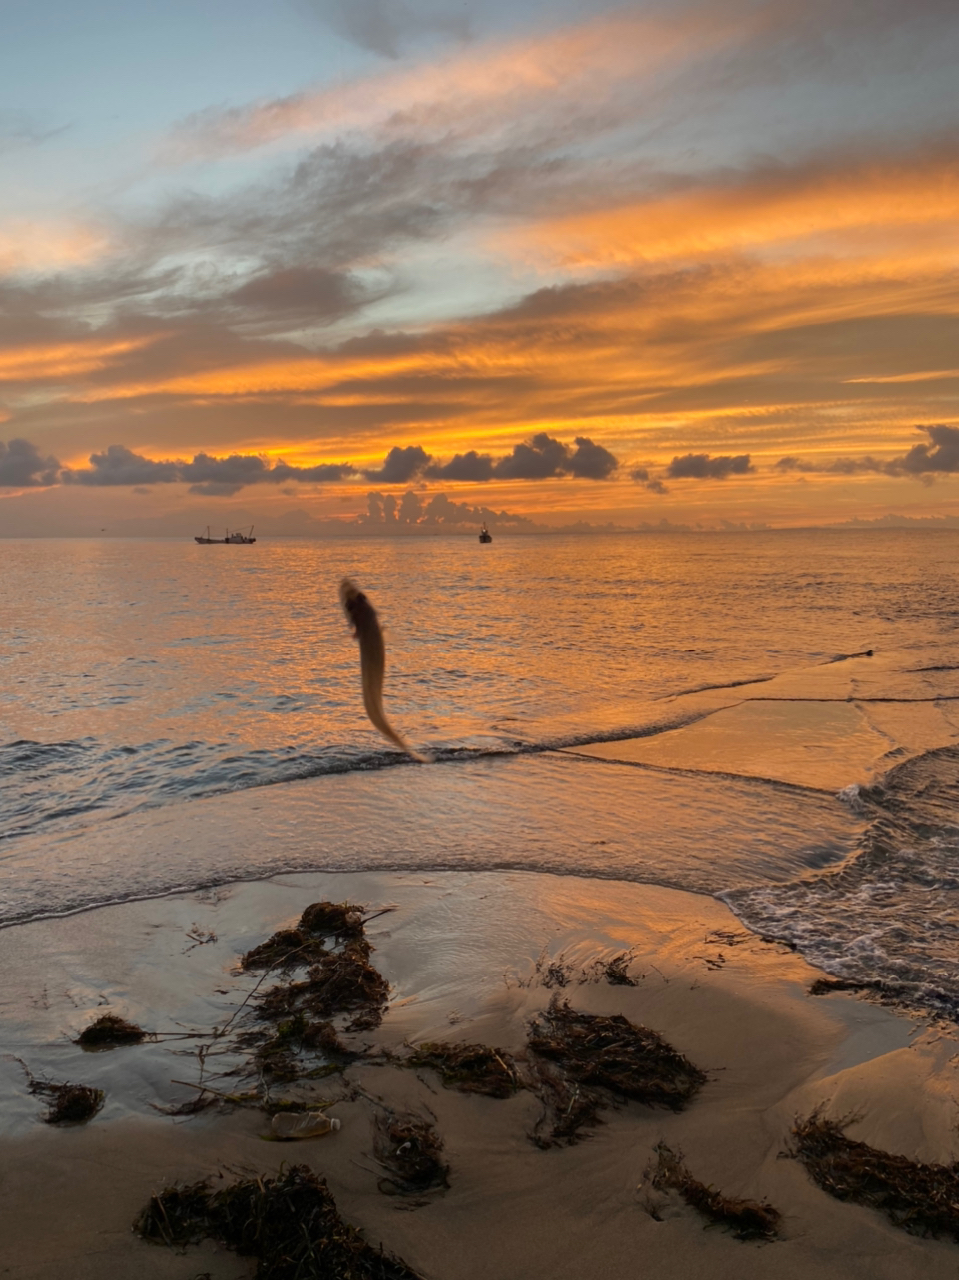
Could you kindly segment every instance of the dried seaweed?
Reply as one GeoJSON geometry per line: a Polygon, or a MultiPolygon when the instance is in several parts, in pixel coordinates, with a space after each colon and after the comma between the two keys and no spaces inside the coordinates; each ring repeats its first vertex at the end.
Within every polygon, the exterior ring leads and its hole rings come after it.
{"type": "Polygon", "coordinates": [[[729,1229],[740,1240],[772,1239],[776,1237],[781,1217],[780,1212],[767,1202],[728,1197],[692,1177],[682,1159],[682,1153],[673,1151],[662,1141],[654,1149],[658,1159],[646,1169],[646,1179],[652,1187],[659,1191],[676,1190],[688,1204],[713,1223],[729,1229]]]}
{"type": "Polygon", "coordinates": [[[883,1212],[895,1225],[914,1235],[927,1236],[950,1236],[959,1243],[959,1162],[948,1166],[915,1162],[904,1156],[888,1153],[847,1137],[844,1130],[859,1117],[850,1115],[834,1120],[826,1119],[818,1108],[806,1120],[797,1119],[791,1131],[796,1142],[790,1154],[801,1161],[814,1181],[827,1193],[839,1199],[865,1205],[883,1212]]]}
{"type": "Polygon", "coordinates": [[[277,984],[263,993],[257,1003],[257,1016],[262,1020],[270,1020],[298,1018],[327,1021],[340,1014],[353,1014],[349,1030],[369,1029],[380,1024],[389,994],[389,983],[369,962],[367,946],[361,942],[350,942],[339,952],[326,952],[319,962],[311,966],[305,979],[277,984]]]}
{"type": "Polygon", "coordinates": [[[433,1124],[427,1117],[410,1112],[397,1113],[384,1109],[376,1114],[374,1121],[374,1153],[379,1163],[387,1169],[390,1176],[379,1180],[378,1187],[383,1193],[409,1195],[448,1187],[449,1166],[442,1161],[442,1142],[433,1124]]]}
{"type": "Polygon", "coordinates": [[[363,936],[363,917],[361,908],[353,904],[322,901],[309,905],[303,913],[297,928],[279,930],[263,943],[247,952],[241,959],[241,966],[247,970],[302,966],[320,963],[328,953],[323,943],[324,939],[350,940],[367,945],[363,936]]]}
{"type": "Polygon", "coordinates": [[[150,1103],[151,1108],[165,1115],[172,1117],[182,1117],[195,1115],[215,1104],[223,1096],[200,1085],[195,1086],[198,1091],[194,1097],[183,1102],[165,1105],[150,1103]]]}
{"type": "Polygon", "coordinates": [[[308,964],[319,959],[327,951],[321,942],[298,928],[279,930],[264,942],[246,953],[241,960],[241,967],[246,970],[267,969],[308,964]]]}
{"type": "Polygon", "coordinates": [[[256,1280],[421,1280],[417,1274],[401,1260],[366,1242],[357,1230],[342,1220],[325,1181],[304,1165],[294,1165],[273,1178],[250,1178],[212,1193],[209,1182],[170,1187],[152,1197],[133,1227],[148,1242],[179,1247],[210,1237],[241,1255],[257,1258],[256,1280]]]}
{"type": "Polygon", "coordinates": [[[563,1073],[544,1062],[535,1061],[530,1068],[530,1077],[527,1084],[543,1104],[543,1112],[528,1135],[531,1141],[542,1150],[558,1146],[570,1146],[581,1139],[583,1129],[594,1127],[601,1122],[600,1111],[608,1105],[607,1099],[591,1088],[568,1080],[563,1073]]]}
{"type": "Polygon", "coordinates": [[[254,1049],[254,1061],[265,1086],[337,1070],[354,1056],[341,1040],[332,1018],[348,1018],[347,1031],[370,1029],[380,1024],[390,991],[388,981],[370,964],[371,947],[363,932],[364,922],[360,908],[348,903],[319,902],[308,906],[296,930],[282,930],[243,957],[244,968],[273,967],[288,971],[284,978],[250,997],[255,1023],[242,1030],[237,1040],[241,1048],[254,1049]],[[308,1054],[325,1056],[326,1066],[311,1065],[308,1054]],[[294,978],[289,969],[307,969],[304,977],[294,978]],[[325,945],[332,938],[334,947],[325,945]]]}
{"type": "Polygon", "coordinates": [[[29,1086],[31,1094],[45,1096],[48,1100],[48,1111],[43,1121],[49,1124],[77,1124],[86,1122],[99,1112],[104,1103],[105,1095],[103,1090],[84,1085],[68,1083],[56,1084],[36,1080],[31,1077],[29,1086]]]}
{"type": "Polygon", "coordinates": [[[532,1024],[528,1044],[533,1053],[556,1062],[567,1076],[580,1084],[605,1087],[615,1095],[677,1110],[682,1109],[706,1080],[705,1074],[652,1030],[632,1024],[623,1015],[603,1016],[572,1011],[567,1002],[555,1002],[532,1024]]]}
{"type": "Polygon", "coordinates": [[[75,1042],[85,1049],[101,1049],[122,1045],[140,1043],[146,1038],[148,1033],[135,1024],[116,1015],[106,1014],[99,1017],[82,1031],[75,1042]]]}
{"type": "Polygon", "coordinates": [[[444,1085],[462,1092],[477,1093],[496,1098],[505,1098],[514,1094],[521,1086],[513,1057],[504,1051],[477,1044],[437,1042],[425,1042],[416,1047],[413,1053],[401,1061],[401,1065],[417,1068],[430,1068],[438,1072],[444,1085]]]}
{"type": "Polygon", "coordinates": [[[815,980],[808,989],[808,995],[819,996],[837,992],[865,992],[894,1001],[905,997],[908,989],[905,985],[880,979],[865,979],[861,980],[826,977],[822,977],[815,980]]]}
{"type": "Polygon", "coordinates": [[[630,950],[618,954],[607,960],[595,960],[584,973],[583,981],[599,981],[604,980],[611,985],[639,986],[640,979],[633,978],[628,974],[628,969],[634,958],[634,952],[630,950]]]}
{"type": "Polygon", "coordinates": [[[307,933],[328,937],[345,938],[359,938],[363,937],[364,921],[362,909],[354,904],[345,902],[336,904],[327,901],[323,901],[309,905],[303,912],[299,927],[307,933]]]}

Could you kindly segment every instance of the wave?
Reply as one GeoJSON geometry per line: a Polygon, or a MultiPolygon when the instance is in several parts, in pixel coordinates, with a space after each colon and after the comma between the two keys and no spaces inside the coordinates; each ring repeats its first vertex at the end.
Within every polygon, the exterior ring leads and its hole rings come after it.
{"type": "Polygon", "coordinates": [[[442,768],[404,767],[326,776],[309,783],[245,791],[57,833],[46,831],[10,844],[0,862],[0,925],[119,902],[299,871],[522,871],[647,882],[712,894],[728,886],[793,880],[811,868],[845,860],[858,846],[864,823],[830,795],[781,791],[759,781],[653,771],[624,771],[568,754],[523,752],[499,760],[479,756],[442,768]]]}
{"type": "MultiPolygon", "coordinates": [[[[0,843],[86,819],[97,821],[220,794],[337,774],[422,766],[394,748],[336,743],[309,750],[295,744],[238,751],[234,744],[160,739],[135,745],[112,745],[90,738],[46,743],[23,739],[0,745],[0,843]]],[[[489,757],[535,754],[594,743],[650,736],[689,724],[707,712],[677,714],[650,722],[597,731],[556,732],[535,740],[504,734],[475,735],[446,742],[426,744],[435,764],[489,757]]]]}
{"type": "Polygon", "coordinates": [[[834,977],[922,1012],[959,1020],[959,971],[954,960],[959,951],[959,747],[949,746],[928,752],[895,766],[877,784],[846,789],[840,796],[870,821],[857,854],[840,867],[792,883],[731,890],[718,895],[752,928],[767,937],[787,943],[834,977]]]}

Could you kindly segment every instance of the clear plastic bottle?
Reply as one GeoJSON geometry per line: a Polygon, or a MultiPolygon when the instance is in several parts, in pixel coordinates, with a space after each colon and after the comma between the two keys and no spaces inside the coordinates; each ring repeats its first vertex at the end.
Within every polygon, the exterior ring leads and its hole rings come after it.
{"type": "Polygon", "coordinates": [[[271,1124],[272,1133],[275,1138],[286,1140],[304,1139],[322,1136],[339,1130],[341,1123],[339,1119],[329,1116],[321,1112],[312,1111],[308,1112],[279,1112],[273,1116],[271,1124]]]}

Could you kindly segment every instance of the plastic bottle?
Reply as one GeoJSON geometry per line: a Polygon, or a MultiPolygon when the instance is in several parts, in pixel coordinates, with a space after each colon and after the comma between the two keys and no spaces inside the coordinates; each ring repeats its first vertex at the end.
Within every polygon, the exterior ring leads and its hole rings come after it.
{"type": "Polygon", "coordinates": [[[340,1130],[341,1121],[334,1117],[330,1117],[321,1112],[278,1112],[272,1117],[271,1128],[273,1137],[284,1140],[293,1140],[317,1137],[340,1130]]]}

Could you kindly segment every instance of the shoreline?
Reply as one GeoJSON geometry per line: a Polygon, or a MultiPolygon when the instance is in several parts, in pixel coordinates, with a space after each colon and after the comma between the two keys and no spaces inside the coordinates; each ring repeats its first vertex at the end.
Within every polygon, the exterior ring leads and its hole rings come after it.
{"type": "Polygon", "coordinates": [[[831,1117],[862,1113],[849,1135],[916,1160],[951,1163],[955,1152],[955,1031],[929,1031],[912,1018],[849,995],[807,996],[819,971],[782,946],[761,941],[720,901],[697,893],[641,883],[520,871],[295,873],[18,925],[0,931],[0,965],[11,975],[0,1002],[5,1044],[37,1075],[104,1088],[106,1108],[88,1124],[62,1130],[46,1126],[16,1061],[0,1063],[6,1135],[0,1140],[0,1257],[11,1280],[210,1274],[213,1280],[251,1276],[254,1264],[206,1244],[186,1257],[143,1243],[129,1230],[134,1216],[160,1187],[233,1169],[275,1171],[283,1161],[307,1163],[325,1176],[345,1218],[431,1280],[590,1277],[648,1271],[663,1277],[848,1277],[955,1276],[959,1245],[909,1236],[873,1210],[836,1201],[817,1188],[797,1161],[781,1159],[793,1120],[823,1104],[831,1117]],[[541,1152],[526,1137],[540,1105],[527,1093],[501,1101],[442,1089],[435,1074],[358,1061],[345,1069],[346,1080],[374,1098],[435,1113],[450,1167],[450,1189],[409,1213],[379,1191],[370,1149],[371,1102],[362,1094],[348,1099],[337,1076],[313,1082],[318,1096],[339,1092],[340,1133],[298,1144],[267,1145],[263,1112],[215,1107],[189,1119],[164,1116],[151,1108],[192,1096],[171,1080],[196,1077],[193,1041],[163,1041],[86,1055],[69,1040],[98,1014],[112,1011],[155,1031],[209,1027],[228,1018],[257,978],[236,972],[237,957],[323,898],[391,909],[368,924],[373,964],[392,984],[391,1001],[382,1026],[360,1038],[388,1049],[426,1040],[471,1041],[519,1052],[529,1019],[557,995],[584,1012],[623,1015],[656,1031],[707,1073],[707,1082],[687,1110],[676,1114],[631,1103],[602,1113],[603,1122],[576,1146],[541,1152]],[[729,1195],[768,1200],[783,1214],[782,1238],[772,1244],[744,1244],[671,1198],[659,1222],[644,1209],[639,1188],[657,1141],[682,1152],[693,1176],[729,1195]],[[593,961],[631,950],[634,987],[578,979],[593,961]],[[542,976],[559,959],[569,972],[565,987],[545,986],[542,976]]]}

